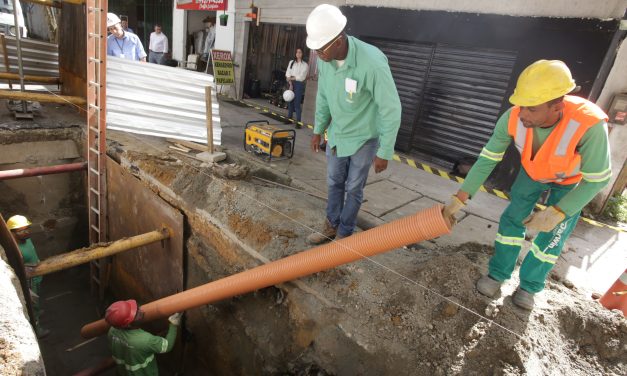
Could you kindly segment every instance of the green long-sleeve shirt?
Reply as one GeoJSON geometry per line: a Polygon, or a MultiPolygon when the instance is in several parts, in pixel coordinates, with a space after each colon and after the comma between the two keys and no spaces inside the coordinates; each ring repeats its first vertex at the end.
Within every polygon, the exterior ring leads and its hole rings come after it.
{"type": "Polygon", "coordinates": [[[18,246],[22,255],[23,260],[24,264],[33,265],[39,263],[39,259],[35,247],[30,238],[28,238],[23,241],[18,241],[18,246]]]}
{"type": "Polygon", "coordinates": [[[341,157],[352,156],[367,140],[379,138],[378,158],[390,160],[394,153],[394,147],[401,119],[401,104],[386,56],[376,47],[349,36],[348,41],[348,54],[340,68],[336,61],[326,62],[318,60],[319,73],[316,106],[314,134],[322,135],[328,127],[328,145],[332,148],[336,147],[336,156],[341,157]]]}
{"type": "MultiPolygon", "coordinates": [[[[568,215],[572,216],[581,210],[608,183],[611,176],[609,143],[607,125],[605,121],[601,121],[586,131],[576,148],[581,156],[581,169],[583,178],[576,188],[571,191],[556,205],[568,215]]],[[[493,134],[481,153],[478,159],[469,172],[460,189],[473,196],[503,157],[505,151],[513,139],[508,133],[508,125],[511,109],[503,114],[498,120],[493,134]]],[[[556,126],[546,128],[534,128],[532,154],[536,153],[556,126]]]]}
{"type": "Polygon", "coordinates": [[[177,332],[177,326],[170,324],[167,334],[165,338],[153,335],[141,329],[130,329],[126,330],[111,327],[108,333],[108,339],[112,355],[117,365],[117,375],[142,376],[153,376],[158,375],[158,369],[154,354],[165,353],[171,351],[175,343],[177,332]]]}

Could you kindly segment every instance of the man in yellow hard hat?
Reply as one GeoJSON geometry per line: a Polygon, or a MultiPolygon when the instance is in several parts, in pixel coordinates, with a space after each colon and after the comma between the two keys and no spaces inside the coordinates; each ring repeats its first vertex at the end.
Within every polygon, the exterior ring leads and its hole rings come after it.
{"type": "Polygon", "coordinates": [[[495,251],[490,260],[488,273],[477,282],[477,291],[491,298],[498,293],[503,282],[510,278],[527,232],[537,233],[519,271],[520,284],[513,296],[513,302],[519,307],[531,310],[534,304],[534,295],[543,289],[546,277],[557,261],[564,243],[575,227],[582,208],[607,184],[611,176],[607,122],[607,115],[596,105],[585,99],[570,95],[576,87],[569,68],[560,60],[540,60],[527,67],[520,75],[510,102],[515,105],[501,116],[489,141],[483,149],[460,189],[443,211],[446,216],[454,216],[476,192],[502,158],[509,144],[513,141],[521,156],[521,169],[511,189],[511,202],[500,218],[499,228],[495,241],[495,251]],[[545,209],[532,214],[535,204],[545,191],[549,192],[545,209]]]}
{"type": "MultiPolygon", "coordinates": [[[[7,225],[18,245],[25,265],[35,265],[40,262],[37,253],[31,239],[30,227],[32,223],[25,217],[21,215],[14,215],[7,220],[7,225]]],[[[37,276],[29,279],[29,288],[33,303],[33,312],[35,316],[36,328],[38,338],[42,338],[48,335],[49,331],[40,327],[39,320],[41,311],[40,306],[40,297],[41,285],[43,278],[42,276],[37,276]]]]}

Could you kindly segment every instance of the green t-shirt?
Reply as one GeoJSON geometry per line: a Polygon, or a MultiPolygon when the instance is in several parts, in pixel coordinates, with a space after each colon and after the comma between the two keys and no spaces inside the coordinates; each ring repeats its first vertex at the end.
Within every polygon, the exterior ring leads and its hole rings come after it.
{"type": "Polygon", "coordinates": [[[148,376],[153,376],[158,375],[158,369],[154,354],[165,353],[171,351],[176,340],[177,326],[170,324],[166,338],[153,335],[141,329],[133,329],[125,330],[111,327],[108,333],[108,339],[113,358],[117,365],[117,375],[148,376]]]}
{"type": "MultiPolygon", "coordinates": [[[[583,178],[576,188],[563,197],[557,205],[569,216],[576,214],[587,204],[591,201],[600,190],[607,185],[611,176],[610,155],[607,125],[605,121],[601,121],[586,131],[576,148],[581,156],[581,170],[583,178]]],[[[506,149],[513,140],[508,133],[508,125],[511,109],[509,109],[498,120],[493,134],[479,156],[477,162],[473,165],[460,189],[473,196],[484,182],[496,166],[502,159],[506,149]]],[[[556,125],[546,128],[534,128],[532,154],[536,153],[554,129],[556,125]]]]}
{"type": "Polygon", "coordinates": [[[376,154],[380,159],[391,160],[394,153],[394,147],[401,120],[401,104],[386,56],[376,47],[349,36],[348,41],[348,53],[342,66],[338,66],[336,61],[326,62],[318,60],[319,73],[316,106],[314,134],[321,135],[328,129],[328,146],[336,149],[336,156],[341,157],[351,156],[368,140],[378,137],[379,147],[376,154]]]}
{"type": "Polygon", "coordinates": [[[18,241],[18,246],[21,252],[24,264],[36,264],[40,261],[37,254],[33,243],[31,239],[27,238],[24,242],[18,241]]]}

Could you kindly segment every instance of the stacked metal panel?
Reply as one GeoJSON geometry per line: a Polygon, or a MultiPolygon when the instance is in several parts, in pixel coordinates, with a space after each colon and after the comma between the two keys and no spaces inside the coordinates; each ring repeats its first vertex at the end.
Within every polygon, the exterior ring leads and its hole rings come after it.
{"type": "MultiPolygon", "coordinates": [[[[23,68],[24,75],[33,75],[55,77],[59,77],[59,68],[58,45],[38,40],[26,38],[21,38],[21,44],[23,68]]],[[[9,67],[9,72],[14,73],[18,73],[17,55],[16,41],[15,37],[5,36],[9,67]]],[[[7,72],[3,48],[0,47],[0,64],[3,68],[0,71],[7,72]]]]}
{"type": "Polygon", "coordinates": [[[109,56],[107,60],[107,128],[134,133],[193,141],[203,143],[207,142],[205,87],[209,86],[213,87],[212,94],[213,144],[221,145],[221,131],[219,109],[213,77],[210,75],[161,65],[137,62],[109,56]]]}

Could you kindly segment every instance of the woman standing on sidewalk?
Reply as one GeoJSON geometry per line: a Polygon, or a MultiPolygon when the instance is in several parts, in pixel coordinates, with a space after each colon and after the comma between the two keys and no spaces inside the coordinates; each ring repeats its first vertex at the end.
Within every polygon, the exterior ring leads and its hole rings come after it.
{"type": "MultiPolygon", "coordinates": [[[[299,122],[301,121],[302,110],[301,105],[305,87],[305,81],[306,81],[309,69],[308,64],[302,59],[303,55],[303,50],[300,48],[296,48],[295,59],[290,61],[286,73],[286,78],[290,86],[290,90],[294,91],[295,96],[288,106],[288,118],[292,119],[294,111],[296,111],[296,121],[299,122]]],[[[297,122],[296,124],[297,129],[301,127],[297,122]]]]}

